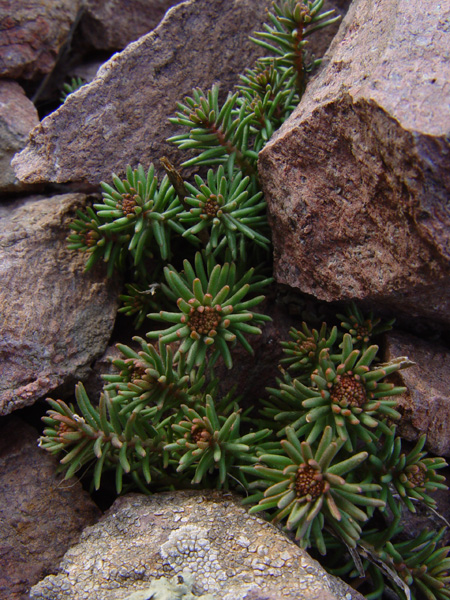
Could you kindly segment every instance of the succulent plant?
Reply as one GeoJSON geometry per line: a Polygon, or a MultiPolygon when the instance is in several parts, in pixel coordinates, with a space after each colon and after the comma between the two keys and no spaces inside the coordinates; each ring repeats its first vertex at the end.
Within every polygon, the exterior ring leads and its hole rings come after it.
{"type": "Polygon", "coordinates": [[[222,266],[218,264],[214,266],[211,260],[207,261],[206,268],[201,253],[196,253],[194,268],[186,259],[183,263],[184,271],[179,273],[172,267],[166,267],[164,271],[168,288],[162,289],[177,298],[178,312],[169,312],[151,313],[149,317],[156,320],[175,324],[164,330],[152,331],[147,334],[150,339],[158,338],[165,344],[180,341],[181,343],[176,356],[186,355],[186,369],[201,365],[204,361],[208,347],[214,346],[214,352],[211,360],[214,362],[220,353],[228,369],[232,367],[232,359],[228,344],[238,341],[252,354],[252,348],[243,335],[262,333],[258,325],[271,319],[265,315],[255,313],[251,310],[263,300],[265,296],[257,296],[243,301],[246,296],[262,285],[251,280],[255,269],[250,269],[242,278],[236,279],[236,264],[227,262],[222,266]]]}
{"type": "Polygon", "coordinates": [[[378,507],[384,507],[386,503],[370,495],[381,488],[376,484],[347,482],[343,476],[358,467],[368,456],[368,452],[360,452],[340,462],[333,462],[343,443],[335,440],[332,428],[328,426],[324,430],[320,443],[315,451],[307,441],[300,442],[293,428],[286,427],[286,439],[280,442],[282,453],[262,454],[259,458],[259,463],[253,467],[258,474],[268,485],[257,505],[250,508],[250,513],[265,510],[275,509],[274,522],[286,519],[286,528],[295,530],[295,537],[305,547],[309,546],[311,535],[322,554],[326,551],[322,532],[325,522],[351,547],[355,547],[361,533],[361,528],[356,521],[363,522],[368,519],[368,515],[355,505],[378,507]]]}
{"type": "Polygon", "coordinates": [[[382,486],[381,498],[387,501],[393,513],[399,515],[400,507],[393,493],[397,492],[400,498],[411,512],[417,512],[413,501],[419,501],[434,509],[436,508],[436,501],[428,494],[439,489],[448,489],[444,482],[446,478],[434,471],[448,466],[446,461],[441,457],[425,458],[427,453],[423,449],[427,437],[423,434],[418,440],[415,446],[408,454],[402,453],[402,443],[401,438],[395,436],[395,426],[391,426],[391,435],[383,435],[383,442],[378,444],[372,443],[369,447],[371,451],[369,460],[373,467],[372,472],[378,472],[378,480],[382,486]]]}
{"type": "Polygon", "coordinates": [[[281,345],[286,358],[281,359],[280,363],[287,366],[289,370],[305,375],[308,379],[315,368],[319,358],[320,352],[325,349],[331,350],[331,349],[337,338],[338,329],[335,327],[328,333],[326,322],[322,324],[320,331],[315,329],[310,330],[306,323],[302,322],[302,331],[292,327],[289,333],[292,341],[282,342],[281,345]]]}
{"type": "Polygon", "coordinates": [[[137,413],[133,411],[125,416],[120,414],[119,406],[111,400],[107,392],[101,395],[98,408],[91,403],[83,385],[79,383],[76,387],[75,393],[79,412],[61,400],[48,400],[52,408],[43,419],[47,426],[38,444],[53,454],[63,451],[65,455],[60,462],[63,466],[68,465],[64,478],[69,479],[84,465],[93,463],[93,482],[96,489],[100,487],[102,473],[105,468],[115,468],[117,493],[121,492],[124,473],[130,473],[138,486],[145,489],[138,472],[141,472],[146,483],[150,483],[155,473],[160,473],[160,469],[154,465],[159,463],[164,452],[163,447],[167,440],[161,427],[157,428],[147,420],[137,420],[137,413]]]}
{"type": "Polygon", "coordinates": [[[227,418],[217,414],[213,398],[207,394],[204,405],[199,405],[194,409],[182,404],[183,418],[172,426],[177,438],[175,442],[165,446],[165,450],[171,453],[171,456],[179,457],[177,471],[182,472],[186,470],[194,471],[192,483],[197,484],[204,480],[206,474],[218,471],[220,487],[228,484],[228,476],[232,470],[234,463],[241,464],[247,461],[251,461],[253,457],[247,458],[252,452],[251,448],[270,434],[270,429],[261,430],[240,435],[240,410],[232,412],[227,418]]]}
{"type": "Polygon", "coordinates": [[[92,470],[94,487],[99,488],[103,471],[115,471],[117,492],[134,487],[145,493],[194,485],[244,488],[252,512],[267,511],[268,517],[285,524],[305,547],[310,545],[339,559],[340,574],[358,574],[369,588],[368,600],[380,599],[390,577],[397,592],[431,600],[449,600],[449,548],[442,548],[442,534],[423,533],[414,541],[401,541],[400,517],[403,509],[413,510],[418,501],[433,509],[432,490],[446,487],[437,470],[446,465],[443,459],[425,457],[422,438],[409,453],[403,452],[391,422],[399,417],[395,397],[404,390],[384,379],[408,363],[403,357],[381,365],[371,338],[392,326],[369,314],[365,316],[353,302],[341,318],[341,328],[313,330],[305,323],[290,332],[290,340],[284,343],[280,378],[261,404],[260,419],[250,401],[244,413],[238,397],[222,391],[214,371],[219,356],[230,369],[234,344],[239,343],[252,352],[247,334],[257,334],[268,317],[254,312],[271,278],[267,250],[270,245],[263,198],[256,171],[258,153],[300,100],[311,69],[320,62],[307,54],[307,36],[334,22],[333,11],[322,12],[323,1],[284,0],[274,4],[268,23],[253,39],[270,53],[244,72],[237,88],[221,104],[217,85],[205,92],[197,87],[179,106],[172,123],[184,131],[170,139],[178,148],[193,152],[182,165],[199,168],[199,174],[188,182],[166,157],[161,159],[166,175],[159,184],[153,169],[127,167],[125,180],[113,175],[112,185],[103,182],[103,198],[72,223],[71,247],[88,253],[87,268],[103,258],[110,277],[118,267],[127,281],[121,312],[135,317],[135,325],[143,326],[146,314],[166,328],[147,333],[155,345],[135,337],[136,348],[119,344],[122,357],[113,362],[118,372],[104,376],[105,382],[98,404],[91,402],[81,383],[76,389],[77,408],[60,400],[51,400],[40,445],[53,453],[63,453],[62,466],[68,478],[82,468],[92,470]]]}
{"type": "Polygon", "coordinates": [[[412,589],[411,596],[412,600],[423,598],[430,600],[448,600],[450,596],[450,546],[440,547],[440,542],[445,532],[445,528],[437,532],[422,531],[418,536],[411,540],[395,543],[387,542],[381,555],[387,562],[391,559],[397,572],[406,585],[412,589]]]}
{"type": "Polygon", "coordinates": [[[151,310],[156,310],[160,305],[155,297],[155,296],[160,285],[159,283],[154,283],[146,286],[135,284],[125,284],[127,293],[119,295],[119,298],[122,302],[122,307],[118,309],[118,312],[125,314],[128,316],[135,316],[134,325],[137,330],[142,325],[147,314],[151,310]]]}
{"type": "Polygon", "coordinates": [[[261,150],[275,132],[298,105],[300,98],[295,88],[295,74],[293,68],[283,69],[276,68],[274,58],[272,61],[258,60],[252,69],[246,69],[245,73],[240,76],[241,84],[236,87],[241,94],[237,99],[237,107],[245,107],[245,115],[251,115],[250,130],[253,143],[253,149],[257,151],[261,150]]]}
{"type": "Polygon", "coordinates": [[[102,222],[91,207],[87,207],[85,212],[77,210],[78,219],[74,220],[70,225],[70,227],[74,233],[70,234],[68,238],[68,248],[71,250],[77,250],[85,252],[90,255],[85,266],[86,271],[90,270],[98,260],[102,258],[108,264],[107,269],[107,273],[108,277],[112,277],[115,267],[123,268],[125,261],[125,255],[124,251],[131,237],[127,234],[108,233],[101,230],[102,222]]]}
{"type": "Polygon", "coordinates": [[[206,183],[199,175],[195,176],[196,187],[185,182],[189,194],[185,199],[185,203],[191,206],[190,210],[179,214],[179,220],[184,224],[190,225],[183,236],[196,235],[203,231],[208,231],[209,239],[206,246],[206,251],[215,255],[223,248],[229,249],[232,259],[236,260],[239,254],[242,259],[245,254],[245,240],[261,246],[267,251],[271,241],[260,232],[261,228],[267,229],[267,222],[265,214],[266,205],[262,198],[262,191],[255,194],[249,194],[250,178],[238,173],[229,180],[225,175],[224,169],[221,164],[216,172],[212,170],[208,171],[206,183]]]}
{"type": "Polygon", "coordinates": [[[63,84],[62,92],[60,98],[60,103],[64,103],[68,96],[74,92],[82,87],[86,82],[82,78],[78,77],[72,77],[70,81],[63,84]]]}
{"type": "Polygon", "coordinates": [[[352,341],[355,347],[362,350],[366,350],[370,342],[373,337],[385,332],[391,330],[395,319],[383,322],[379,317],[375,318],[372,311],[366,317],[353,301],[347,308],[347,314],[338,314],[337,317],[342,320],[341,327],[346,330],[352,337],[352,341]]]}
{"type": "Polygon", "coordinates": [[[181,149],[192,149],[198,155],[184,162],[182,166],[203,165],[225,165],[227,176],[231,177],[235,168],[242,170],[245,175],[255,176],[258,153],[247,146],[249,135],[249,125],[253,117],[250,113],[246,115],[244,105],[236,112],[236,101],[239,93],[229,94],[223,106],[219,106],[219,88],[216,84],[206,93],[199,88],[193,90],[192,96],[186,96],[183,103],[179,103],[177,116],[169,120],[174,124],[189,128],[189,132],[173,136],[167,140],[175,144],[181,149]]]}
{"type": "Polygon", "coordinates": [[[381,381],[388,375],[398,370],[400,366],[396,363],[378,368],[369,368],[378,351],[378,346],[371,346],[364,352],[353,349],[353,343],[350,334],[345,334],[342,345],[342,353],[333,360],[326,349],[322,350],[319,356],[318,367],[311,377],[314,388],[308,391],[301,383],[296,388],[306,396],[301,405],[308,410],[306,422],[312,425],[307,440],[315,440],[326,425],[331,425],[338,436],[346,442],[346,448],[351,451],[357,438],[370,442],[372,438],[367,428],[374,429],[378,427],[387,428],[382,422],[387,417],[396,420],[401,416],[395,409],[397,401],[390,398],[404,392],[405,388],[381,381]]]}
{"type": "Polygon", "coordinates": [[[97,216],[105,221],[100,227],[101,232],[128,234],[130,238],[128,250],[134,259],[134,264],[138,264],[147,255],[151,256],[157,248],[162,259],[167,260],[170,256],[170,234],[172,230],[179,234],[184,234],[184,229],[175,218],[183,209],[176,193],[166,175],[159,186],[153,164],[146,173],[140,164],[135,171],[128,165],[126,179],[122,180],[113,173],[113,178],[114,187],[102,181],[103,195],[103,204],[94,204],[97,216]]]}
{"type": "Polygon", "coordinates": [[[135,336],[134,341],[140,344],[141,350],[137,352],[131,348],[121,344],[116,345],[124,357],[112,361],[119,371],[117,374],[103,376],[106,383],[105,388],[110,394],[116,403],[120,404],[120,415],[127,415],[133,411],[142,413],[145,418],[157,423],[171,411],[178,410],[181,403],[193,404],[205,383],[205,379],[202,372],[187,373],[182,354],[178,362],[174,362],[173,353],[170,347],[160,342],[157,349],[140,338],[135,336]]]}
{"type": "MultiPolygon", "coordinates": [[[[324,0],[305,1],[301,2],[297,0],[285,0],[280,2],[273,2],[273,12],[269,12],[270,24],[264,24],[264,31],[256,33],[253,41],[267,50],[274,56],[278,69],[293,68],[296,78],[296,86],[300,96],[304,91],[308,72],[318,65],[320,61],[314,60],[307,64],[305,53],[306,38],[313,33],[339,20],[339,16],[333,17],[334,10],[322,12],[324,0]]],[[[269,57],[268,62],[273,59],[269,57]]]]}

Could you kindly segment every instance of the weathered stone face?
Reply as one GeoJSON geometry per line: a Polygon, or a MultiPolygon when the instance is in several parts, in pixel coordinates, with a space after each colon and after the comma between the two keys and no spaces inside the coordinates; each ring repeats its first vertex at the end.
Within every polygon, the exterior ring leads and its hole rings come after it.
{"type": "Polygon", "coordinates": [[[424,4],[415,0],[373,2],[360,0],[353,3],[327,55],[322,71],[310,84],[299,107],[261,153],[259,168],[268,203],[275,250],[275,272],[277,280],[327,301],[357,299],[414,316],[425,316],[448,321],[450,290],[450,215],[448,204],[450,189],[450,114],[448,102],[450,75],[450,34],[444,25],[450,16],[450,9],[435,1],[424,4]]]}
{"type": "Polygon", "coordinates": [[[444,346],[422,340],[414,336],[398,332],[392,332],[387,335],[386,354],[386,360],[390,360],[397,356],[406,356],[416,364],[412,367],[397,372],[396,376],[407,390],[398,400],[402,417],[398,427],[399,434],[407,440],[417,440],[422,433],[427,435],[426,449],[439,456],[450,456],[450,396],[448,383],[450,378],[450,351],[444,346]]]}
{"type": "Polygon", "coordinates": [[[22,600],[28,597],[29,588],[50,572],[56,572],[58,562],[70,546],[78,541],[82,529],[94,523],[101,513],[76,479],[64,481],[62,475],[56,476],[57,460],[37,447],[38,432],[15,416],[0,422],[0,597],[9,600],[22,600]]]}
{"type": "Polygon", "coordinates": [[[140,162],[146,169],[152,161],[158,165],[160,156],[168,156],[176,165],[187,159],[186,154],[182,159],[174,146],[167,143],[166,138],[177,133],[176,128],[168,123],[168,118],[176,113],[176,104],[196,86],[207,89],[215,82],[219,82],[224,96],[238,81],[238,75],[261,54],[262,50],[248,39],[250,33],[261,26],[271,0],[216,0],[191,0],[174,8],[158,28],[130,45],[121,53],[114,55],[99,71],[95,80],[70,96],[60,108],[45,119],[32,133],[27,148],[14,158],[14,168],[19,179],[28,182],[48,181],[59,182],[76,181],[97,184],[102,180],[110,181],[112,172],[124,173],[127,163],[135,168],[140,162]]]}
{"type": "Polygon", "coordinates": [[[143,35],[149,32],[157,26],[167,10],[172,6],[179,4],[182,0],[127,0],[85,0],[83,16],[80,25],[83,42],[100,50],[121,50],[129,43],[136,40],[143,35]]]}
{"type": "Polygon", "coordinates": [[[64,383],[83,376],[88,372],[90,363],[104,351],[112,331],[118,304],[119,282],[106,281],[104,271],[101,267],[87,274],[83,272],[86,259],[84,253],[67,250],[68,223],[74,219],[76,210],[86,207],[87,197],[83,194],[68,194],[49,198],[34,196],[21,201],[0,204],[0,312],[2,319],[0,323],[0,416],[31,404],[51,390],[64,383]]]}
{"type": "Polygon", "coordinates": [[[20,188],[10,163],[14,154],[25,146],[28,139],[28,134],[39,122],[37,111],[33,104],[26,96],[23,89],[17,82],[9,80],[0,80],[0,192],[12,191],[20,188]]]}
{"type": "Polygon", "coordinates": [[[55,65],[61,47],[69,40],[72,28],[82,4],[82,0],[61,0],[57,2],[50,0],[6,0],[0,4],[0,77],[35,79],[49,73],[55,65]]]}
{"type": "Polygon", "coordinates": [[[131,495],[118,499],[101,522],[85,530],[79,544],[71,549],[61,562],[59,575],[47,577],[32,589],[31,596],[34,600],[50,598],[54,600],[67,600],[65,589],[70,589],[71,600],[121,600],[134,592],[148,588],[150,581],[162,577],[171,578],[188,570],[193,576],[197,595],[209,593],[222,600],[241,600],[278,597],[288,600],[362,600],[362,596],[341,581],[329,575],[301,549],[282,534],[277,528],[257,517],[251,516],[240,505],[240,499],[232,494],[207,491],[187,491],[156,494],[151,496],[131,495]]]}

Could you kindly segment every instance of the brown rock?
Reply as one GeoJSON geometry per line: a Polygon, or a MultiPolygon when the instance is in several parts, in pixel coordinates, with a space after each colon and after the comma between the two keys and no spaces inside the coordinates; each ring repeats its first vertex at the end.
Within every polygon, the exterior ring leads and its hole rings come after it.
{"type": "Polygon", "coordinates": [[[9,80],[0,80],[0,192],[11,191],[19,187],[10,163],[12,158],[16,152],[24,148],[28,139],[28,134],[39,122],[38,114],[33,104],[27,97],[19,84],[9,80]]]}
{"type": "Polygon", "coordinates": [[[173,8],[159,28],[129,46],[121,53],[114,55],[99,71],[96,80],[70,96],[63,106],[49,116],[32,132],[28,146],[13,160],[18,179],[28,182],[49,181],[57,182],[82,181],[98,184],[100,180],[110,181],[112,172],[123,173],[128,162],[135,168],[140,162],[146,167],[166,154],[177,165],[180,161],[176,149],[164,140],[177,131],[166,120],[175,114],[177,103],[197,85],[207,89],[215,82],[220,82],[223,91],[227,92],[238,81],[238,74],[263,51],[248,40],[249,33],[261,26],[269,0],[215,0],[191,0],[173,8]]]}
{"type": "Polygon", "coordinates": [[[286,600],[362,600],[362,596],[338,579],[327,574],[322,567],[274,526],[257,517],[251,516],[240,505],[240,499],[232,494],[212,491],[187,491],[156,494],[151,496],[129,495],[118,499],[101,522],[85,530],[79,543],[64,556],[58,575],[47,577],[32,589],[31,596],[34,600],[41,599],[66,600],[70,588],[70,600],[121,600],[134,592],[148,588],[150,581],[162,577],[171,578],[182,573],[186,569],[193,575],[197,595],[208,592],[223,600],[244,600],[252,597],[249,593],[259,594],[258,598],[277,596],[286,600]]]}
{"type": "Polygon", "coordinates": [[[99,50],[121,50],[131,42],[154,29],[159,23],[168,9],[182,0],[86,0],[82,19],[80,24],[82,37],[84,42],[99,50]]]}
{"type": "Polygon", "coordinates": [[[398,398],[402,418],[399,424],[398,433],[407,440],[415,440],[421,435],[425,433],[427,437],[426,448],[433,453],[440,456],[450,456],[450,395],[449,391],[450,371],[450,351],[444,346],[434,343],[424,341],[414,336],[398,332],[390,332],[386,337],[386,359],[390,360],[398,356],[406,356],[417,365],[397,372],[400,384],[407,387],[407,392],[398,398]]]}
{"type": "Polygon", "coordinates": [[[34,196],[18,202],[0,205],[0,264],[2,285],[0,292],[0,415],[33,403],[49,391],[71,379],[85,376],[90,363],[105,350],[113,327],[118,303],[118,283],[106,282],[102,267],[88,274],[83,273],[85,258],[84,254],[67,249],[68,222],[74,218],[76,209],[86,207],[87,197],[83,194],[67,194],[50,198],[34,196]]]}
{"type": "Polygon", "coordinates": [[[0,4],[0,77],[34,79],[50,72],[55,66],[59,51],[64,44],[69,41],[72,28],[83,0],[59,0],[55,2],[51,0],[3,0],[0,4]]]}
{"type": "Polygon", "coordinates": [[[6,600],[23,600],[28,597],[29,588],[47,574],[56,571],[57,564],[69,547],[77,542],[83,528],[94,523],[101,514],[77,480],[64,481],[56,473],[57,461],[37,447],[38,432],[16,417],[2,420],[0,427],[0,597],[6,600]]]}
{"type": "Polygon", "coordinates": [[[450,244],[449,233],[450,218],[446,204],[450,191],[450,112],[447,100],[450,82],[450,31],[444,26],[450,17],[450,7],[435,0],[424,4],[418,0],[382,0],[375,5],[369,0],[355,0],[327,54],[324,68],[309,86],[301,104],[260,155],[260,171],[269,206],[275,250],[275,271],[277,280],[327,301],[357,299],[388,307],[395,311],[449,321],[450,280],[449,275],[450,244]]]}

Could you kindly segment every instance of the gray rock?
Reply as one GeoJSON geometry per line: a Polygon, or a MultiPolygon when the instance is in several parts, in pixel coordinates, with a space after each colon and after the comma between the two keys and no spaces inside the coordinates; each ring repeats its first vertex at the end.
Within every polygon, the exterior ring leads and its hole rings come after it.
{"type": "Polygon", "coordinates": [[[415,0],[381,0],[375,4],[369,0],[354,0],[328,52],[324,68],[310,84],[300,106],[260,154],[260,173],[268,202],[275,249],[275,272],[277,280],[327,301],[356,299],[412,316],[422,316],[450,322],[450,215],[447,207],[450,190],[450,108],[448,102],[450,79],[450,7],[436,0],[425,3],[415,0]]]}
{"type": "Polygon", "coordinates": [[[12,203],[0,203],[0,270],[2,284],[0,290],[0,416],[31,404],[54,388],[72,380],[86,376],[91,362],[104,352],[113,328],[118,302],[118,282],[106,281],[102,265],[86,275],[83,271],[86,258],[82,253],[68,250],[66,239],[69,232],[68,222],[74,219],[76,209],[84,208],[88,200],[84,194],[67,194],[50,198],[36,196],[12,203]]]}
{"type": "Polygon", "coordinates": [[[101,513],[77,480],[63,481],[62,476],[56,476],[57,460],[37,447],[38,432],[15,416],[1,420],[0,426],[0,598],[7,600],[23,600],[27,598],[30,587],[50,572],[56,572],[57,564],[69,547],[77,542],[83,528],[94,523],[101,513]]]}
{"type": "Polygon", "coordinates": [[[55,65],[62,46],[69,41],[75,21],[83,0],[61,0],[57,2],[50,0],[4,0],[0,5],[0,77],[35,79],[52,71],[55,65]]]}
{"type": "Polygon", "coordinates": [[[28,134],[39,122],[38,114],[33,104],[26,96],[24,91],[17,82],[9,80],[0,80],[0,192],[18,190],[22,187],[18,183],[10,163],[12,158],[16,152],[24,148],[28,139],[28,134]]]}
{"type": "Polygon", "coordinates": [[[83,43],[86,43],[99,50],[122,50],[126,45],[152,30],[157,26],[167,10],[175,4],[179,4],[181,0],[85,0],[84,11],[80,26],[83,43]]]}
{"type": "Polygon", "coordinates": [[[130,495],[118,499],[101,522],[85,530],[79,543],[65,555],[58,574],[47,577],[32,589],[31,598],[35,600],[121,600],[135,592],[147,589],[150,581],[162,577],[171,578],[187,571],[194,577],[196,594],[210,593],[223,600],[239,600],[277,596],[286,600],[362,600],[362,596],[338,579],[329,575],[304,551],[284,536],[280,530],[260,518],[249,515],[240,504],[240,499],[232,494],[212,491],[187,491],[156,494],[152,496],[130,495]]]}
{"type": "Polygon", "coordinates": [[[116,54],[101,67],[95,80],[70,96],[60,108],[43,120],[31,133],[29,145],[13,159],[17,178],[25,182],[59,182],[76,181],[97,184],[102,180],[110,181],[112,172],[123,173],[128,162],[135,168],[140,163],[147,167],[165,154],[176,164],[182,162],[175,147],[165,142],[166,138],[177,133],[176,128],[168,123],[168,118],[176,113],[176,103],[198,86],[207,89],[215,82],[220,82],[224,97],[238,80],[238,75],[261,54],[263,50],[248,40],[249,33],[260,27],[271,0],[190,0],[173,8],[157,29],[128,46],[123,52],[116,54]]]}
{"type": "Polygon", "coordinates": [[[448,384],[450,379],[450,351],[446,347],[435,342],[427,342],[414,336],[399,332],[389,332],[386,337],[386,360],[388,361],[397,356],[406,356],[415,363],[415,366],[397,372],[396,377],[399,384],[406,387],[407,391],[402,395],[398,397],[399,405],[402,416],[398,429],[400,435],[408,440],[416,440],[421,435],[425,433],[427,437],[426,448],[433,453],[440,456],[450,456],[450,393],[448,384]]]}

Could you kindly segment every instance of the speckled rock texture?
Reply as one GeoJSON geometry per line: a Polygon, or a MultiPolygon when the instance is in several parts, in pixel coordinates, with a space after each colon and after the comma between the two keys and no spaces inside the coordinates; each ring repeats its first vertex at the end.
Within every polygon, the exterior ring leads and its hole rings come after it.
{"type": "Polygon", "coordinates": [[[425,433],[427,437],[426,448],[436,455],[450,457],[450,352],[448,348],[435,342],[427,342],[409,334],[398,332],[390,332],[386,337],[386,361],[398,356],[408,356],[416,365],[396,373],[397,382],[407,387],[407,392],[398,398],[402,418],[398,430],[400,435],[409,440],[414,440],[425,433]]]}
{"type": "Polygon", "coordinates": [[[28,134],[39,122],[38,114],[32,102],[27,98],[23,89],[17,82],[10,80],[0,80],[0,192],[19,190],[21,186],[18,182],[10,165],[11,160],[15,153],[24,148],[28,139],[28,134]]]}
{"type": "Polygon", "coordinates": [[[162,576],[172,578],[187,569],[195,578],[195,593],[212,593],[220,600],[245,600],[277,597],[286,600],[362,600],[362,596],[337,579],[329,575],[301,549],[285,537],[277,528],[257,517],[249,515],[240,504],[240,499],[232,494],[208,491],[165,492],[151,496],[129,495],[116,501],[102,521],[84,531],[80,542],[65,555],[57,575],[48,577],[32,588],[31,595],[32,600],[121,600],[132,593],[150,587],[148,582],[162,576]]]}
{"type": "Polygon", "coordinates": [[[102,180],[110,181],[112,172],[123,173],[128,162],[135,168],[140,162],[146,167],[166,155],[177,165],[182,161],[175,147],[166,143],[166,138],[177,133],[176,128],[168,123],[168,118],[176,113],[176,103],[198,86],[207,89],[215,82],[219,82],[225,95],[237,82],[239,73],[263,51],[248,40],[249,33],[260,26],[271,0],[190,0],[173,8],[157,29],[129,45],[123,52],[114,55],[99,71],[95,80],[70,96],[63,106],[50,115],[32,132],[28,146],[14,158],[14,168],[19,179],[29,183],[46,181],[59,182],[73,181],[97,184],[102,180]]]}
{"type": "Polygon", "coordinates": [[[69,547],[77,542],[83,529],[98,519],[100,512],[77,480],[63,481],[62,476],[56,476],[57,460],[37,447],[38,431],[15,416],[0,420],[0,599],[5,600],[24,600],[29,598],[28,592],[31,586],[48,574],[56,571],[58,563],[69,547]]]}
{"type": "Polygon", "coordinates": [[[68,223],[74,219],[76,210],[85,207],[88,200],[85,194],[67,194],[48,198],[36,196],[0,204],[0,416],[31,404],[51,390],[65,383],[72,386],[73,380],[87,376],[91,362],[104,352],[111,334],[118,305],[119,282],[107,281],[102,266],[86,275],[83,271],[86,258],[82,253],[68,250],[66,239],[69,232],[68,223]]]}
{"type": "Polygon", "coordinates": [[[81,8],[83,0],[1,0],[0,5],[0,77],[35,79],[43,76],[51,71],[55,65],[59,53],[63,45],[69,41],[72,28],[76,20],[78,12],[81,8]]]}
{"type": "Polygon", "coordinates": [[[148,33],[157,26],[167,10],[172,6],[179,4],[181,0],[85,0],[83,16],[80,22],[80,29],[83,42],[99,50],[121,50],[129,43],[148,33]]]}
{"type": "Polygon", "coordinates": [[[363,299],[377,308],[384,306],[393,312],[450,321],[450,216],[448,206],[450,190],[450,34],[450,4],[434,0],[424,3],[419,0],[354,0],[327,54],[322,70],[310,84],[298,108],[260,154],[259,170],[269,206],[275,252],[275,274],[277,280],[326,301],[363,299]]]}

